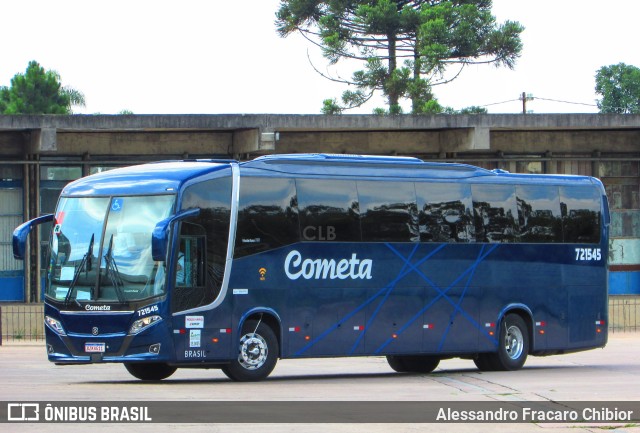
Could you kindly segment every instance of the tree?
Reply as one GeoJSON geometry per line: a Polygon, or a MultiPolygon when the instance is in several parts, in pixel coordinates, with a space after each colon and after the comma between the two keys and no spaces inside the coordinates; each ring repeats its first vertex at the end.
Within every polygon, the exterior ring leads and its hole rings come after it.
{"type": "Polygon", "coordinates": [[[635,114],[640,113],[640,68],[622,63],[601,67],[596,74],[596,85],[595,89],[596,93],[602,96],[602,99],[597,101],[597,105],[601,113],[630,113],[635,114]]]}
{"type": "Polygon", "coordinates": [[[276,24],[279,34],[284,37],[297,32],[321,48],[324,56],[333,65],[344,59],[352,59],[364,63],[364,68],[355,72],[349,80],[331,77],[315,69],[326,78],[355,86],[356,90],[343,92],[341,106],[336,99],[325,100],[323,110],[336,114],[342,110],[360,106],[370,99],[376,91],[381,91],[387,99],[388,113],[397,114],[402,112],[400,100],[411,99],[413,113],[425,113],[433,109],[432,86],[446,83],[455,79],[466,65],[486,63],[513,68],[522,48],[520,33],[525,29],[518,23],[511,20],[499,25],[491,14],[492,0],[281,0],[276,16],[276,24]],[[448,68],[455,65],[459,66],[453,75],[444,76],[448,68]]]}
{"type": "Polygon", "coordinates": [[[84,95],[77,90],[60,85],[60,77],[57,72],[50,70],[46,71],[35,61],[30,61],[24,74],[17,74],[12,78],[10,87],[0,87],[0,113],[5,114],[72,114],[72,106],[85,106],[84,95]]]}

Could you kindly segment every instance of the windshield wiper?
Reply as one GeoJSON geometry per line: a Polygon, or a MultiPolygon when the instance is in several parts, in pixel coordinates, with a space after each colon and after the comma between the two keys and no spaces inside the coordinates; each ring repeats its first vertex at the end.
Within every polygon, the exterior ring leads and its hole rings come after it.
{"type": "Polygon", "coordinates": [[[111,282],[115,289],[119,302],[124,302],[125,300],[124,294],[121,287],[123,283],[114,258],[112,254],[113,246],[113,234],[111,234],[108,249],[104,257],[106,265],[106,271],[109,278],[111,282]]]}
{"type": "MultiPolygon", "coordinates": [[[[92,262],[94,239],[94,234],[92,234],[87,252],[86,252],[77,268],[75,269],[74,276],[70,284],[69,290],[68,290],[64,300],[64,304],[68,305],[72,295],[76,290],[76,285],[82,271],[85,270],[85,276],[88,276],[88,272],[91,271],[92,266],[92,262]]],[[[77,305],[82,306],[75,296],[73,298],[77,305]]]]}

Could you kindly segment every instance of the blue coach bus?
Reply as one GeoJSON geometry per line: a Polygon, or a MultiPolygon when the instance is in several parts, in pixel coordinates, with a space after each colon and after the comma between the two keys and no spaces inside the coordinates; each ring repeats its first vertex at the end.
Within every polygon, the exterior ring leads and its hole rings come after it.
{"type": "Polygon", "coordinates": [[[605,346],[607,339],[607,271],[609,215],[603,185],[597,179],[579,176],[509,174],[466,165],[424,162],[414,158],[310,154],[265,156],[246,162],[223,160],[170,161],[112,170],[73,181],[62,192],[55,215],[45,215],[19,226],[14,233],[14,256],[24,258],[27,234],[38,224],[52,220],[45,288],[46,345],[49,360],[58,364],[121,362],[133,376],[146,381],[168,378],[177,368],[219,368],[234,381],[252,381],[267,378],[279,358],[384,356],[397,372],[431,372],[443,358],[460,357],[472,360],[480,370],[515,370],[522,367],[528,355],[561,354],[605,346]]]}

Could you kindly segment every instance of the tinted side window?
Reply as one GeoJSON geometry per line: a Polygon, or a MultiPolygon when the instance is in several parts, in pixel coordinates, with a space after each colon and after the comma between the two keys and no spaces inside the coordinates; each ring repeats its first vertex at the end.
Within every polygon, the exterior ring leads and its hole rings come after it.
{"type": "Polygon", "coordinates": [[[226,258],[230,221],[230,213],[232,182],[231,177],[225,177],[195,184],[187,188],[182,197],[181,209],[200,208],[200,215],[180,224],[180,241],[178,259],[176,266],[176,289],[173,300],[173,311],[179,311],[211,303],[215,298],[221,289],[226,258]]]}
{"type": "Polygon", "coordinates": [[[564,241],[572,243],[598,243],[600,240],[600,226],[601,216],[600,212],[601,206],[600,202],[601,198],[597,189],[590,187],[560,187],[562,219],[563,219],[564,241]]]}
{"type": "Polygon", "coordinates": [[[248,177],[243,177],[240,181],[239,211],[235,249],[235,256],[240,257],[284,246],[298,241],[299,226],[297,201],[295,191],[295,183],[293,179],[248,177]]]}
{"type": "Polygon", "coordinates": [[[420,242],[471,242],[475,240],[475,229],[473,220],[471,190],[470,185],[458,184],[432,183],[415,183],[419,214],[420,242]]]}
{"type": "Polygon", "coordinates": [[[211,303],[219,293],[221,280],[217,281],[212,277],[212,273],[219,272],[221,277],[225,268],[210,267],[211,260],[207,257],[209,252],[205,243],[206,238],[204,226],[183,221],[180,225],[180,235],[178,249],[178,256],[175,271],[175,285],[172,297],[171,306],[173,312],[182,311],[211,303]],[[215,283],[218,287],[213,287],[215,283]]]}
{"type": "Polygon", "coordinates": [[[521,242],[528,242],[543,243],[548,242],[562,242],[563,238],[562,231],[562,223],[560,211],[560,201],[558,187],[554,186],[526,185],[516,187],[516,191],[518,211],[518,218],[520,230],[521,242]]]}
{"type": "Polygon", "coordinates": [[[352,181],[313,179],[298,179],[296,183],[300,213],[300,220],[301,240],[306,241],[327,241],[348,242],[360,240],[360,226],[356,182],[352,181]]]}
{"type": "Polygon", "coordinates": [[[476,237],[478,242],[487,242],[494,243],[513,242],[517,241],[517,208],[515,194],[515,187],[510,185],[473,185],[472,189],[476,237]]]}
{"type": "Polygon", "coordinates": [[[359,181],[357,184],[361,216],[362,241],[410,242],[419,240],[416,198],[414,184],[405,182],[359,181]]]}

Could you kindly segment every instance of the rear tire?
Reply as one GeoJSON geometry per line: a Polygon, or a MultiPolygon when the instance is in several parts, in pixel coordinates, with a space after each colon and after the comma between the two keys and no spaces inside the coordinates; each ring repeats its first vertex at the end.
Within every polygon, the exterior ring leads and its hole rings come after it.
{"type": "Polygon", "coordinates": [[[238,348],[238,357],[229,364],[222,367],[222,371],[231,379],[238,382],[259,381],[267,377],[272,371],[276,365],[279,351],[278,341],[274,332],[267,324],[254,320],[249,320],[244,325],[238,348]]]}
{"type": "Polygon", "coordinates": [[[429,373],[436,369],[440,362],[440,358],[433,356],[424,355],[412,356],[407,356],[387,355],[386,359],[392,369],[397,372],[403,373],[407,372],[414,373],[429,373]]]}
{"type": "Polygon", "coordinates": [[[493,364],[493,359],[496,354],[490,353],[482,353],[477,355],[477,357],[473,359],[474,363],[479,370],[484,371],[494,371],[496,370],[493,364]]]}
{"type": "Polygon", "coordinates": [[[501,325],[498,351],[495,364],[497,370],[507,371],[520,370],[526,361],[529,350],[529,332],[528,327],[524,320],[517,314],[508,314],[505,318],[501,325]]]}
{"type": "Polygon", "coordinates": [[[128,372],[135,377],[141,380],[150,381],[158,381],[169,377],[175,372],[177,368],[164,363],[125,363],[124,365],[128,372]]]}
{"type": "Polygon", "coordinates": [[[512,371],[520,369],[526,361],[529,351],[529,330],[525,321],[518,314],[508,314],[504,319],[501,324],[498,342],[498,351],[494,353],[483,353],[478,355],[473,361],[481,371],[512,371]]]}

